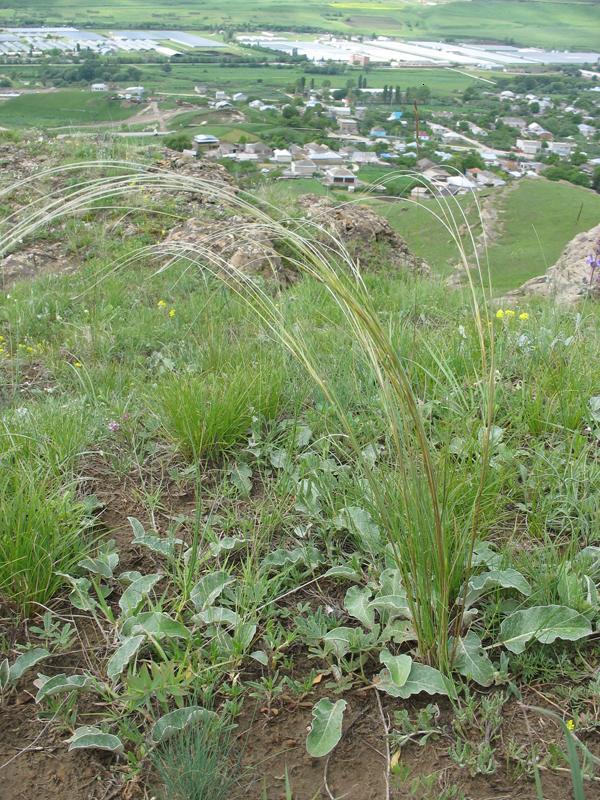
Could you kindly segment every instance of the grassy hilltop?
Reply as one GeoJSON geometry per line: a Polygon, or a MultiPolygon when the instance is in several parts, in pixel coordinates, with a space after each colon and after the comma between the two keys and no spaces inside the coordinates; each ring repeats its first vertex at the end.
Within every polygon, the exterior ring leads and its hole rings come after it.
{"type": "MultiPolygon", "coordinates": [[[[435,207],[372,199],[358,213],[346,195],[328,194],[340,207],[301,197],[311,183],[256,183],[251,194],[242,193],[224,167],[112,138],[56,140],[3,133],[0,137],[2,181],[0,333],[0,761],[8,794],[89,800],[96,788],[134,799],[216,800],[317,798],[325,784],[330,796],[424,800],[594,799],[600,753],[598,694],[600,413],[596,364],[600,341],[600,306],[590,295],[574,310],[546,300],[495,303],[481,287],[450,289],[443,278],[460,258],[475,266],[467,231],[478,234],[478,214],[471,197],[435,207]],[[372,215],[373,209],[391,219],[393,231],[372,215]],[[445,219],[447,229],[426,214],[428,207],[445,219]]],[[[514,287],[553,261],[570,237],[600,220],[600,196],[574,186],[527,179],[500,197],[504,213],[487,254],[496,291],[514,287]]]]}

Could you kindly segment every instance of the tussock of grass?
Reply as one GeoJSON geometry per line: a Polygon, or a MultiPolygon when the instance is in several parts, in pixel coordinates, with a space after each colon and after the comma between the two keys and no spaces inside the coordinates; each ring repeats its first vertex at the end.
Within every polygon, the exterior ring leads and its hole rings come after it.
{"type": "Polygon", "coordinates": [[[190,458],[213,457],[231,450],[242,441],[247,434],[253,416],[260,416],[270,419],[274,418],[282,406],[283,374],[272,361],[249,361],[226,371],[207,372],[196,374],[175,374],[166,376],[158,385],[156,393],[158,417],[164,428],[179,448],[190,458]]]}
{"type": "Polygon", "coordinates": [[[38,604],[45,604],[54,597],[63,581],[56,573],[71,571],[88,549],[84,533],[86,513],[84,505],[76,500],[73,488],[56,486],[49,478],[31,471],[30,465],[26,463],[10,470],[4,469],[0,479],[0,596],[17,606],[22,613],[27,614],[38,604]]]}

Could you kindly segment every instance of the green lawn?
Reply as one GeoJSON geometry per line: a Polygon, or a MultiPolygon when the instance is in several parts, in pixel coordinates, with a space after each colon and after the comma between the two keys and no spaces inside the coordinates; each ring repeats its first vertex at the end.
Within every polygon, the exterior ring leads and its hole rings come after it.
{"type": "Polygon", "coordinates": [[[25,127],[53,127],[122,120],[126,119],[139,111],[139,106],[124,106],[119,101],[111,100],[107,94],[78,90],[61,90],[61,91],[23,95],[3,101],[0,105],[0,126],[25,127]]]}
{"type": "Polygon", "coordinates": [[[223,25],[231,25],[239,29],[245,25],[262,26],[275,23],[292,28],[305,27],[349,33],[384,33],[418,39],[455,37],[462,38],[509,40],[524,44],[570,48],[597,48],[600,25],[600,8],[596,0],[531,0],[527,3],[516,0],[460,0],[423,6],[415,0],[361,0],[334,0],[328,3],[321,0],[306,0],[302,4],[295,0],[264,0],[259,4],[236,0],[225,5],[217,0],[203,0],[202,5],[184,0],[173,0],[169,3],[145,2],[138,0],[109,0],[99,6],[89,0],[31,0],[25,7],[16,0],[5,0],[0,11],[0,20],[5,24],[71,24],[98,28],[127,27],[182,28],[201,30],[223,25]]]}

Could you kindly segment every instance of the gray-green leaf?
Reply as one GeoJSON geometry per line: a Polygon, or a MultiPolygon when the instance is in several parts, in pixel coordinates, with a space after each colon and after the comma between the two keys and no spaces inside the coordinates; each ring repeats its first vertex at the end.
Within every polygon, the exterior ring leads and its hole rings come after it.
{"type": "Polygon", "coordinates": [[[466,636],[457,640],[455,648],[455,658],[453,666],[459,673],[485,687],[489,686],[494,682],[495,669],[493,664],[483,649],[480,638],[471,630],[466,636]]]}
{"type": "Polygon", "coordinates": [[[119,562],[119,556],[117,552],[111,552],[107,553],[102,553],[94,558],[87,557],[79,561],[78,566],[94,574],[97,574],[106,579],[112,579],[115,569],[119,562]]]}
{"type": "Polygon", "coordinates": [[[532,590],[530,584],[521,573],[514,569],[511,568],[503,570],[492,570],[473,577],[469,580],[465,603],[465,609],[471,607],[479,598],[495,588],[515,589],[525,596],[529,596],[532,590]]]}
{"type": "Polygon", "coordinates": [[[44,648],[34,648],[18,656],[15,661],[8,669],[6,677],[8,683],[14,683],[21,678],[24,673],[30,668],[42,660],[50,657],[50,653],[44,648]]]}
{"type": "Polygon", "coordinates": [[[216,599],[220,596],[225,587],[233,583],[236,579],[226,572],[221,570],[205,575],[191,590],[190,598],[196,608],[201,612],[213,604],[216,599]]]}
{"type": "Polygon", "coordinates": [[[193,616],[193,621],[199,621],[206,625],[217,624],[237,625],[241,619],[237,613],[230,609],[222,607],[213,606],[193,616]]]}
{"type": "Polygon", "coordinates": [[[41,702],[44,698],[67,692],[80,690],[95,683],[93,679],[90,675],[75,675],[67,676],[64,672],[51,677],[40,674],[34,683],[39,688],[35,699],[36,703],[41,702]]]}
{"type": "Polygon", "coordinates": [[[77,728],[71,737],[66,740],[69,744],[69,750],[89,748],[107,750],[113,752],[121,752],[123,749],[123,745],[120,739],[116,736],[111,734],[105,733],[100,729],[94,726],[82,726],[77,728]]]}
{"type": "Polygon", "coordinates": [[[353,506],[350,506],[343,509],[338,515],[335,520],[336,527],[347,530],[358,538],[363,548],[369,552],[377,552],[381,546],[381,535],[378,527],[372,518],[369,512],[362,508],[353,506]]]}
{"type": "Polygon", "coordinates": [[[405,699],[414,694],[425,692],[432,695],[437,694],[448,695],[446,683],[442,674],[436,669],[429,666],[413,662],[410,673],[404,685],[398,686],[392,681],[388,670],[383,670],[380,674],[380,681],[377,685],[377,688],[395,697],[399,697],[405,699]]]}
{"type": "Polygon", "coordinates": [[[380,661],[387,669],[387,673],[386,677],[397,687],[401,687],[405,685],[411,672],[412,666],[412,658],[408,655],[404,654],[393,656],[387,649],[383,649],[380,654],[380,661]]]}
{"type": "Polygon", "coordinates": [[[119,601],[119,605],[125,617],[135,611],[146,595],[151,591],[154,586],[163,576],[159,573],[153,573],[141,576],[132,581],[123,593],[119,601]]]}
{"type": "Polygon", "coordinates": [[[183,544],[183,540],[174,537],[166,538],[151,534],[146,533],[141,523],[136,518],[128,517],[131,526],[134,534],[133,544],[145,546],[152,551],[164,556],[170,557],[174,555],[177,546],[183,544]]]}
{"type": "Polygon", "coordinates": [[[500,643],[504,644],[512,653],[522,653],[527,643],[534,639],[544,644],[553,642],[558,638],[573,641],[589,636],[592,632],[591,624],[585,616],[566,606],[550,605],[546,606],[536,606],[515,612],[503,620],[500,629],[500,643]]]}
{"type": "Polygon", "coordinates": [[[180,638],[187,639],[191,636],[189,630],[181,623],[175,620],[165,612],[145,612],[127,619],[124,624],[122,630],[122,636],[127,637],[138,634],[146,634],[151,637],[158,639],[167,638],[180,638]]]}
{"type": "Polygon", "coordinates": [[[161,717],[154,725],[151,732],[151,740],[155,745],[167,739],[174,734],[186,728],[193,721],[198,720],[217,719],[217,715],[213,711],[197,706],[191,706],[183,708],[177,709],[161,717]]]}
{"type": "Polygon", "coordinates": [[[310,731],[307,737],[306,744],[307,752],[314,757],[323,757],[333,750],[340,740],[342,731],[343,716],[347,703],[341,699],[334,704],[328,698],[323,698],[314,705],[312,712],[313,718],[310,731]]]}
{"type": "Polygon", "coordinates": [[[354,586],[347,590],[344,601],[344,606],[348,613],[369,629],[373,628],[375,621],[374,609],[370,607],[371,591],[367,588],[361,588],[354,586]]]}
{"type": "Polygon", "coordinates": [[[107,676],[112,680],[121,674],[138,651],[141,645],[146,638],[144,634],[139,634],[134,636],[129,637],[123,641],[119,648],[113,654],[107,664],[107,676]]]}
{"type": "Polygon", "coordinates": [[[333,652],[337,658],[343,658],[349,650],[351,637],[355,634],[355,629],[348,627],[339,627],[329,631],[323,636],[326,652],[333,652]]]}

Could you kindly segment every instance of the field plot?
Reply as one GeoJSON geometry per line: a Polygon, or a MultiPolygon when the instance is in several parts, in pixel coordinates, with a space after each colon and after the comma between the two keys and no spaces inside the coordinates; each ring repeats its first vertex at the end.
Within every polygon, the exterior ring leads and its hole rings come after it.
{"type": "Polygon", "coordinates": [[[392,0],[388,2],[328,3],[318,0],[273,2],[265,0],[259,5],[235,1],[225,5],[215,0],[205,0],[201,5],[175,0],[167,6],[161,3],[142,3],[137,0],[110,0],[100,6],[89,2],[77,3],[72,0],[33,0],[28,4],[26,14],[16,0],[7,0],[0,10],[0,22],[7,24],[69,24],[101,29],[146,27],[171,29],[175,27],[196,31],[229,25],[240,31],[244,25],[297,29],[324,30],[352,33],[397,35],[414,39],[472,38],[477,40],[514,41],[519,44],[552,47],[593,49],[597,44],[597,33],[600,22],[600,9],[594,0],[558,2],[554,0],[535,0],[525,3],[514,0],[458,0],[430,5],[404,0],[392,0]]]}
{"type": "Polygon", "coordinates": [[[115,122],[126,119],[140,111],[139,106],[125,105],[120,102],[100,93],[93,94],[88,91],[74,90],[60,90],[45,92],[29,93],[0,102],[0,126],[11,127],[51,127],[108,122],[115,122]]]}

